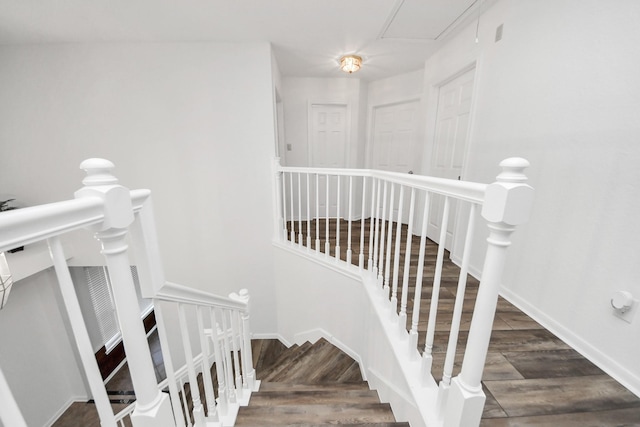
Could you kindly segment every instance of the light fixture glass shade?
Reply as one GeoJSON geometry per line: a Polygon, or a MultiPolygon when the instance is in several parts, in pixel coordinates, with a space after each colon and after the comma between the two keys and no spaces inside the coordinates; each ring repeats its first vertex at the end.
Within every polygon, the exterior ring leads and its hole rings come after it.
{"type": "Polygon", "coordinates": [[[0,310],[4,307],[8,299],[13,283],[11,273],[4,252],[0,252],[0,310]]]}
{"type": "Polygon", "coordinates": [[[340,66],[341,70],[350,74],[357,71],[361,68],[362,63],[362,59],[360,56],[352,55],[348,55],[340,58],[340,66]]]}

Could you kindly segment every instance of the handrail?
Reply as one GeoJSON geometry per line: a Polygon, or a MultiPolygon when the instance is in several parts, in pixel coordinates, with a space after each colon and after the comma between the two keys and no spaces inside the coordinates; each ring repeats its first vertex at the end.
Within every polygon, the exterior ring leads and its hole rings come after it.
{"type": "Polygon", "coordinates": [[[307,167],[287,167],[279,166],[276,171],[282,172],[342,176],[373,177],[373,178],[382,179],[391,183],[404,185],[418,189],[453,197],[470,202],[479,203],[483,203],[487,184],[465,181],[419,175],[368,169],[327,168],[307,167]]]}
{"type": "Polygon", "coordinates": [[[247,310],[247,303],[226,297],[222,297],[208,292],[187,287],[182,285],[170,282],[166,282],[164,286],[160,289],[154,297],[154,299],[171,302],[178,302],[188,304],[228,309],[237,310],[247,310]]]}
{"type": "MultiPolygon", "coordinates": [[[[81,198],[24,208],[3,212],[0,216],[0,252],[17,247],[34,243],[100,223],[104,220],[104,200],[98,197],[83,197],[81,198]]],[[[145,189],[130,191],[134,212],[140,211],[145,201],[150,196],[150,191],[145,189]]]]}

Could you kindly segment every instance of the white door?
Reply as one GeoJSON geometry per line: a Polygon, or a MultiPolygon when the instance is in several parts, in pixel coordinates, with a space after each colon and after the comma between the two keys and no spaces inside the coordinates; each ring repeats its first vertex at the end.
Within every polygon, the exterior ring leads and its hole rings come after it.
{"type": "MultiPolygon", "coordinates": [[[[330,104],[312,104],[310,115],[310,167],[335,168],[344,168],[346,164],[347,142],[347,106],[330,104]]],[[[329,184],[329,217],[336,217],[338,213],[337,208],[337,177],[330,177],[329,184]]],[[[323,218],[326,214],[326,206],[327,183],[326,176],[320,176],[319,185],[319,215],[323,218]]],[[[345,217],[345,190],[344,182],[341,182],[340,207],[340,216],[345,217]]],[[[312,209],[311,216],[315,218],[315,197],[312,197],[312,209]]],[[[314,189],[312,195],[316,194],[314,189]]]]}
{"type": "MultiPolygon", "coordinates": [[[[462,169],[467,148],[468,132],[475,69],[472,69],[440,87],[439,92],[435,136],[434,140],[431,173],[434,176],[452,179],[461,179],[462,169]]],[[[443,218],[444,197],[437,196],[432,199],[429,217],[429,237],[439,243],[441,226],[443,218]]],[[[452,238],[455,227],[455,222],[457,207],[455,202],[451,202],[448,218],[445,248],[451,249],[452,238]]]]}
{"type": "MultiPolygon", "coordinates": [[[[382,170],[403,173],[413,173],[413,169],[417,168],[416,160],[420,158],[418,151],[417,137],[418,115],[420,102],[416,100],[397,104],[377,107],[373,109],[372,140],[372,168],[382,170]]],[[[410,192],[405,189],[405,195],[403,207],[403,222],[407,223],[409,214],[408,212],[410,192]]],[[[398,215],[399,189],[397,187],[394,204],[394,220],[398,215]]]]}

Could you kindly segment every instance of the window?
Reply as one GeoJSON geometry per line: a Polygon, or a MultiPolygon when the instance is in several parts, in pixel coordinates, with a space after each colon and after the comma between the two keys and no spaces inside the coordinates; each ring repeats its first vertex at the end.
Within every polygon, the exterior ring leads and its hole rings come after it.
{"type": "MultiPolygon", "coordinates": [[[[98,324],[101,338],[108,354],[122,339],[120,331],[112,293],[108,271],[106,267],[86,267],[85,271],[88,288],[91,301],[98,324]]],[[[132,275],[138,298],[142,318],[149,314],[153,308],[151,300],[141,298],[139,291],[139,280],[136,267],[131,265],[132,275]]]]}

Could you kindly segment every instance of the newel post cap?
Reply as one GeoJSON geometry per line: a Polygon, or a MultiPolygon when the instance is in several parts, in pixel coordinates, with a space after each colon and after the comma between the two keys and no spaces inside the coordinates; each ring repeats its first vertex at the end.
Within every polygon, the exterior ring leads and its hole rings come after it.
{"type": "Polygon", "coordinates": [[[523,171],[530,165],[526,159],[514,157],[503,160],[500,164],[502,171],[496,178],[496,182],[488,185],[485,194],[485,201],[482,208],[482,215],[488,222],[503,223],[514,226],[522,224],[528,221],[533,203],[534,189],[526,183],[527,178],[523,171]]]}
{"type": "Polygon", "coordinates": [[[134,220],[133,208],[129,189],[123,186],[118,184],[118,179],[111,173],[115,166],[111,161],[104,159],[96,158],[92,158],[83,161],[80,165],[80,169],[84,170],[87,174],[83,181],[84,187],[75,192],[75,198],[92,197],[98,197],[102,199],[104,203],[104,220],[99,229],[104,230],[112,228],[127,228],[134,220]]]}

